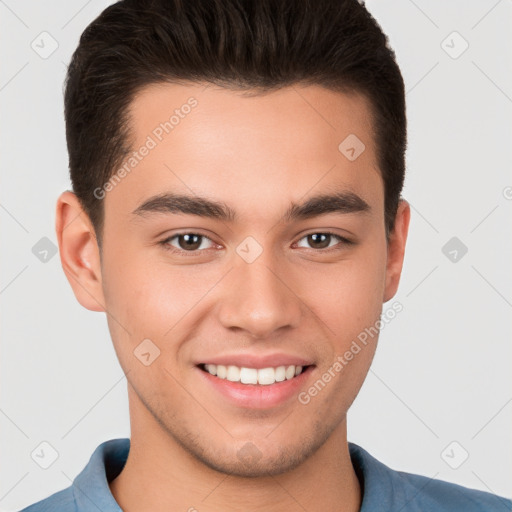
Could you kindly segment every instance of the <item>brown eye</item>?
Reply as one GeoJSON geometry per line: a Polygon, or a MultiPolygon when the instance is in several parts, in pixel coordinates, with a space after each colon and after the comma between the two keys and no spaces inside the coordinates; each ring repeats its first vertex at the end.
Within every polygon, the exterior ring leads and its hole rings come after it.
{"type": "Polygon", "coordinates": [[[204,241],[212,242],[209,238],[203,235],[195,233],[178,233],[160,242],[165,248],[172,251],[193,253],[194,252],[201,252],[204,250],[209,248],[207,242],[205,247],[204,241]],[[177,240],[177,246],[172,242],[177,240]]]}
{"type": "Polygon", "coordinates": [[[337,245],[342,246],[352,243],[350,241],[340,236],[333,233],[325,232],[318,232],[316,233],[312,233],[305,236],[301,240],[306,240],[307,245],[301,245],[299,240],[299,246],[314,249],[320,250],[330,248],[337,245]],[[333,243],[337,239],[340,243],[333,243]]]}
{"type": "Polygon", "coordinates": [[[201,239],[202,239],[201,235],[191,234],[186,234],[182,235],[177,236],[179,242],[178,243],[181,249],[188,250],[195,250],[199,248],[201,244],[201,239]]]}
{"type": "Polygon", "coordinates": [[[328,247],[331,239],[331,235],[323,233],[315,233],[307,236],[308,242],[314,248],[318,249],[322,249],[328,247]]]}

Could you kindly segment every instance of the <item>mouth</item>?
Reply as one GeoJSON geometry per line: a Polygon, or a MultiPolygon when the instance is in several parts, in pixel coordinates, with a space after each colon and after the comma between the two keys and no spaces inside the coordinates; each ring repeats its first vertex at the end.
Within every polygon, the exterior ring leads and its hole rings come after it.
{"type": "Polygon", "coordinates": [[[239,383],[251,386],[268,386],[278,383],[292,380],[306,372],[312,365],[301,366],[297,365],[283,365],[275,367],[258,368],[240,367],[233,365],[199,364],[198,367],[203,371],[219,379],[235,383],[239,383]]]}
{"type": "Polygon", "coordinates": [[[215,361],[215,363],[206,363],[196,364],[196,368],[199,375],[199,384],[208,398],[219,404],[226,403],[230,406],[235,406],[237,410],[245,409],[262,410],[270,411],[274,408],[280,408],[294,403],[294,398],[307,384],[314,376],[315,365],[298,357],[288,357],[282,354],[275,354],[264,358],[232,356],[233,361],[246,366],[238,366],[230,363],[231,358],[225,357],[223,361],[215,361]],[[222,402],[217,402],[218,397],[222,397],[222,402]],[[272,360],[279,366],[272,366],[272,360]]]}

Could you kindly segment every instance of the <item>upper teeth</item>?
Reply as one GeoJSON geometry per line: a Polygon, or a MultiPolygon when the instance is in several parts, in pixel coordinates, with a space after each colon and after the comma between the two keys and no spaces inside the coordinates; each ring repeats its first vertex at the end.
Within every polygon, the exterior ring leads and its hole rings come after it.
{"type": "Polygon", "coordinates": [[[243,367],[239,367],[232,365],[227,366],[211,364],[204,364],[205,368],[210,374],[215,375],[219,378],[228,380],[234,382],[240,382],[244,384],[253,384],[268,385],[291,379],[302,372],[303,367],[294,365],[284,366],[280,366],[275,368],[271,367],[259,369],[243,367]]]}

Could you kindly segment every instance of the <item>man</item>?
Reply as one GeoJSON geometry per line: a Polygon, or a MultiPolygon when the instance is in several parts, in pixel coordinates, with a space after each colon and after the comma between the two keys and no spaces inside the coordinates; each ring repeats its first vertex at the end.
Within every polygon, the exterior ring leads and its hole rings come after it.
{"type": "Polygon", "coordinates": [[[398,291],[411,210],[401,195],[405,171],[406,125],[403,79],[379,26],[358,1],[200,0],[120,1],[106,9],[85,31],[69,67],[65,99],[67,137],[73,188],[58,198],[56,228],[63,268],[79,303],[89,310],[105,312],[117,356],[127,377],[132,438],[110,441],[99,446],[72,486],[24,510],[101,511],[227,510],[306,511],[439,510],[489,511],[510,509],[511,500],[446,482],[392,470],[347,439],[346,413],[360,389],[374,357],[377,336],[362,343],[361,332],[379,325],[383,307],[398,291]]]}

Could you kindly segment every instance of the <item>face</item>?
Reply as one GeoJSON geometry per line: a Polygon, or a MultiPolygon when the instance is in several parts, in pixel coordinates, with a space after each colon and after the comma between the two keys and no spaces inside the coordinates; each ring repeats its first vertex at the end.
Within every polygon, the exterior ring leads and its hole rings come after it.
{"type": "Polygon", "coordinates": [[[397,292],[408,220],[403,202],[397,218],[399,236],[386,244],[383,182],[377,166],[369,106],[363,96],[339,94],[317,86],[291,87],[262,95],[249,95],[211,86],[166,84],[144,88],[134,99],[130,112],[134,151],[139,155],[106,189],[102,260],[97,292],[104,304],[114,346],[129,383],[131,422],[145,422],[145,428],[163,429],[170,438],[208,467],[237,475],[252,476],[278,474],[298,466],[345,427],[346,414],[367,373],[375,351],[376,337],[354,350],[354,340],[379,320],[383,304],[397,292]]]}

